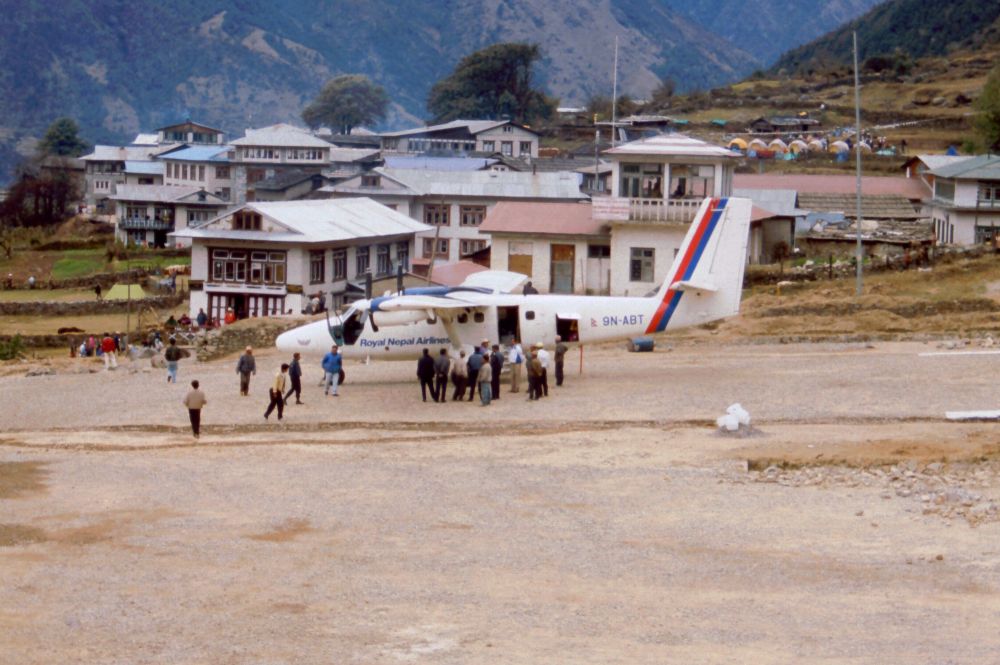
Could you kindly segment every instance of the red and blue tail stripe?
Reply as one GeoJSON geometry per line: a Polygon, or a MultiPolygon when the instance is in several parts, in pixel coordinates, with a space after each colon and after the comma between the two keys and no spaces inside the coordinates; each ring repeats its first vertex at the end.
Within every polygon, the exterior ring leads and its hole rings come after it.
{"type": "MultiPolygon", "coordinates": [[[[671,285],[679,281],[688,280],[692,276],[717,224],[725,210],[728,199],[711,199],[702,218],[697,223],[697,228],[680,261],[673,273],[671,285]]],[[[681,299],[683,292],[669,288],[665,293],[647,327],[646,334],[664,331],[668,324],[681,299]]]]}

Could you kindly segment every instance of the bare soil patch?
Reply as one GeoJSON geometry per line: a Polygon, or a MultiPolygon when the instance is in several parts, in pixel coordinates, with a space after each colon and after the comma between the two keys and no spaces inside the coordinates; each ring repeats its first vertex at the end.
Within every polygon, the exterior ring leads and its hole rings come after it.
{"type": "Polygon", "coordinates": [[[16,498],[33,494],[44,492],[46,488],[46,483],[49,473],[44,462],[30,461],[26,462],[0,462],[0,499],[16,498]]]}

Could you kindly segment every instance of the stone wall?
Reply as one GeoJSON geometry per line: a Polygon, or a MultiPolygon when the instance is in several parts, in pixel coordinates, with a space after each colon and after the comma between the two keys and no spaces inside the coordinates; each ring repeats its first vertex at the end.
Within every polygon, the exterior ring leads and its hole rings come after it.
{"type": "Polygon", "coordinates": [[[220,329],[214,329],[199,337],[196,343],[198,359],[203,362],[243,351],[247,345],[257,349],[273,348],[277,337],[282,333],[308,322],[308,320],[299,318],[276,317],[244,320],[220,329]]]}
{"type": "Polygon", "coordinates": [[[49,316],[92,315],[125,313],[130,305],[133,312],[137,312],[142,308],[149,307],[171,309],[186,301],[186,297],[183,293],[144,299],[133,299],[130,304],[127,300],[101,301],[93,300],[64,302],[56,301],[8,302],[0,302],[0,315],[15,316],[49,316]]]}

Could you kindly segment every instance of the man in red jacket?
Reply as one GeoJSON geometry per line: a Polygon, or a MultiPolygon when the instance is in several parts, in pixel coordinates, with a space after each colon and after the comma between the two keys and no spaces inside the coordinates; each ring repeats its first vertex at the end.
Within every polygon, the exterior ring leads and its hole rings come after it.
{"type": "Polygon", "coordinates": [[[101,348],[106,371],[107,369],[117,369],[117,346],[113,338],[106,332],[105,332],[101,341],[101,348]]]}

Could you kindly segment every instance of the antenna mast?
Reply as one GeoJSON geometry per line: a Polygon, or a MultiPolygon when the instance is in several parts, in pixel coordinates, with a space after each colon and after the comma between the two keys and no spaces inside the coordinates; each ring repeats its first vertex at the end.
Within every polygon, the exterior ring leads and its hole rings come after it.
{"type": "Polygon", "coordinates": [[[862,238],[862,202],[861,195],[862,187],[861,144],[860,97],[858,63],[857,32],[853,32],[855,96],[856,132],[855,139],[856,165],[856,296],[861,297],[863,290],[863,276],[862,261],[863,257],[862,238]]]}
{"type": "Polygon", "coordinates": [[[612,111],[611,134],[611,147],[614,148],[616,141],[616,117],[617,95],[617,79],[618,57],[618,38],[616,34],[615,39],[613,82],[612,111]]]}

